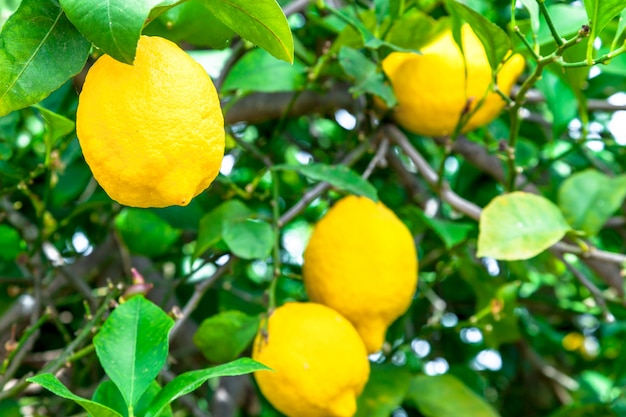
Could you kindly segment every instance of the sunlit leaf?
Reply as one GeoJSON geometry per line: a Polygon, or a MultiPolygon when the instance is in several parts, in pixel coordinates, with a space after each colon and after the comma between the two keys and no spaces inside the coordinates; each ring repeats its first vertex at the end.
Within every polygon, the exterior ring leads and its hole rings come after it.
{"type": "Polygon", "coordinates": [[[230,222],[224,225],[223,232],[223,237],[224,241],[232,252],[237,256],[244,259],[264,259],[268,257],[274,245],[274,236],[271,225],[264,221],[249,219],[241,221],[230,222]]]}
{"type": "Polygon", "coordinates": [[[239,311],[233,310],[223,312],[205,319],[200,326],[194,335],[193,340],[195,344],[203,354],[207,360],[213,363],[223,363],[236,359],[250,344],[257,332],[260,320],[259,316],[249,316],[239,311]]]}

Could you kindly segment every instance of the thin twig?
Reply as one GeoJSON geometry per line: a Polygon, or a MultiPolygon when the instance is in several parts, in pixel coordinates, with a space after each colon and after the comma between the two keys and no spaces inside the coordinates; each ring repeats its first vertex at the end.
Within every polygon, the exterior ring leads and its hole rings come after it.
{"type": "Polygon", "coordinates": [[[382,138],[380,142],[376,153],[361,176],[365,179],[368,179],[373,172],[376,167],[380,166],[384,166],[386,156],[389,143],[386,138],[382,138]]]}

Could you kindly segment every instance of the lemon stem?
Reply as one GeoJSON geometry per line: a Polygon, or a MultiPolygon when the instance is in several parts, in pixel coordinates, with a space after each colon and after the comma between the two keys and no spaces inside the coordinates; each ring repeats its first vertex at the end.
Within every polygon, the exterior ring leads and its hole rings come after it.
{"type": "Polygon", "coordinates": [[[273,311],[276,307],[276,290],[277,282],[280,276],[281,267],[280,256],[280,211],[279,202],[280,200],[278,172],[272,168],[271,172],[272,190],[272,201],[271,203],[272,209],[274,241],[273,250],[273,256],[274,260],[273,265],[273,276],[268,290],[269,304],[269,312],[273,311]]]}
{"type": "Polygon", "coordinates": [[[545,19],[551,33],[556,43],[559,47],[563,45],[564,41],[563,40],[558,33],[554,24],[545,5],[545,0],[537,0],[540,11],[543,15],[545,19]]]}

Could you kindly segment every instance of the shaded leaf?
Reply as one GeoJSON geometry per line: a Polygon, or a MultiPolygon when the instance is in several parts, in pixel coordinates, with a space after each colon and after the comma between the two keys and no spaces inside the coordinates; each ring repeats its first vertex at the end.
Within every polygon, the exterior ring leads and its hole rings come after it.
{"type": "Polygon", "coordinates": [[[272,228],[267,222],[251,219],[246,219],[242,221],[230,222],[224,225],[223,232],[223,237],[224,241],[232,252],[237,256],[244,259],[264,259],[268,257],[274,245],[274,237],[272,228]]]}
{"type": "Polygon", "coordinates": [[[244,220],[250,217],[255,213],[241,202],[237,200],[229,200],[205,215],[200,221],[198,232],[198,237],[194,253],[195,258],[199,256],[207,250],[217,244],[222,238],[225,225],[231,223],[244,220]]]}
{"type": "Polygon", "coordinates": [[[13,111],[37,103],[45,98],[83,68],[89,53],[90,45],[68,20],[55,0],[23,0],[18,9],[5,23],[0,34],[0,117],[13,111]]]}
{"type": "Polygon", "coordinates": [[[225,24],[245,39],[261,47],[277,58],[292,63],[294,59],[294,46],[292,34],[283,11],[275,0],[257,0],[253,2],[246,0],[205,0],[205,6],[218,18],[225,24]]]}
{"type": "Polygon", "coordinates": [[[0,224],[0,258],[9,261],[14,260],[20,253],[26,249],[26,244],[22,239],[18,231],[12,227],[5,224],[0,224]]]}
{"type": "Polygon", "coordinates": [[[173,228],[165,221],[150,210],[134,208],[123,208],[116,217],[114,222],[117,230],[132,253],[140,254],[148,256],[158,256],[163,254],[168,251],[181,235],[181,231],[173,228]]]}
{"type": "Polygon", "coordinates": [[[12,399],[7,399],[0,401],[0,416],[5,417],[21,417],[23,416],[20,410],[20,407],[18,402],[12,399]]]}
{"type": "Polygon", "coordinates": [[[549,71],[545,71],[536,85],[545,97],[548,108],[552,116],[552,126],[554,137],[559,137],[567,128],[569,124],[578,114],[578,103],[577,98],[569,84],[566,83],[564,79],[549,71]]]}
{"type": "Polygon", "coordinates": [[[103,368],[111,380],[115,383],[128,406],[135,406],[146,390],[161,370],[166,360],[168,349],[168,334],[174,322],[165,312],[142,296],[134,296],[114,310],[94,338],[94,343],[97,355],[103,368]]]}
{"type": "Polygon", "coordinates": [[[376,202],[378,201],[377,191],[373,185],[346,166],[342,165],[335,165],[333,166],[320,163],[299,166],[291,165],[277,165],[272,168],[276,169],[289,170],[295,171],[313,180],[326,182],[337,188],[360,196],[364,196],[376,202]]]}
{"type": "Polygon", "coordinates": [[[74,394],[68,389],[52,374],[42,374],[26,379],[29,381],[40,385],[60,397],[73,401],[79,405],[94,417],[121,417],[120,414],[104,405],[85,399],[74,394]]]}
{"type": "Polygon", "coordinates": [[[387,106],[392,107],[398,103],[390,85],[386,83],[383,74],[378,70],[377,66],[360,52],[352,48],[343,46],[339,53],[339,63],[347,74],[355,79],[355,85],[350,88],[350,92],[356,96],[368,93],[374,94],[382,98],[385,102],[387,106]]]}
{"type": "Polygon", "coordinates": [[[155,398],[146,412],[145,417],[159,417],[164,407],[176,399],[193,391],[199,387],[210,378],[225,376],[230,376],[241,375],[263,370],[270,370],[267,367],[251,359],[243,358],[236,361],[226,364],[206,369],[187,372],[179,375],[167,384],[155,398]]]}
{"type": "Polygon", "coordinates": [[[540,253],[560,240],[570,228],[558,207],[544,197],[524,192],[515,192],[494,198],[484,209],[480,217],[477,256],[482,257],[491,257],[501,260],[517,260],[530,258],[540,253]]]}
{"type": "Polygon", "coordinates": [[[564,214],[565,218],[574,229],[584,231],[589,237],[597,234],[612,214],[616,212],[626,197],[626,174],[615,178],[611,178],[602,173],[592,169],[588,169],[570,176],[564,181],[559,189],[558,198],[559,205],[564,214]]]}
{"type": "Polygon", "coordinates": [[[369,379],[362,393],[358,398],[357,405],[357,412],[355,417],[389,417],[395,409],[401,405],[411,382],[411,374],[407,368],[394,365],[390,363],[384,364],[372,364],[369,379]]]}
{"type": "Polygon", "coordinates": [[[195,344],[209,362],[216,363],[224,363],[235,359],[248,347],[255,336],[259,326],[260,318],[257,316],[249,316],[236,310],[219,313],[204,320],[194,335],[193,340],[195,344]]]}
{"type": "Polygon", "coordinates": [[[416,211],[424,223],[426,223],[441,239],[447,249],[450,249],[466,240],[471,232],[475,229],[475,225],[472,223],[456,222],[438,219],[426,216],[421,210],[416,211]]]}
{"type": "Polygon", "coordinates": [[[500,415],[485,400],[477,395],[458,379],[450,374],[431,376],[421,375],[414,378],[411,383],[407,396],[407,401],[414,406],[426,417],[458,417],[461,409],[463,415],[474,417],[497,417],[500,415]]]}

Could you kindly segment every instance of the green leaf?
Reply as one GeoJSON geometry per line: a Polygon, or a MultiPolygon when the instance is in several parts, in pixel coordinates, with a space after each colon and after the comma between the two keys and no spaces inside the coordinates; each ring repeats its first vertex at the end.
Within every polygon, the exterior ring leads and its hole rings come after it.
{"type": "Polygon", "coordinates": [[[0,416],[5,417],[21,417],[23,416],[20,410],[20,407],[18,402],[12,399],[8,399],[0,401],[0,416]]]}
{"type": "Polygon", "coordinates": [[[190,0],[171,8],[154,20],[144,29],[143,34],[160,36],[171,40],[177,43],[183,41],[199,46],[207,46],[216,49],[223,49],[228,46],[231,40],[234,36],[234,32],[205,7],[204,0],[190,0]]]}
{"type": "Polygon", "coordinates": [[[123,208],[116,217],[114,222],[117,230],[128,247],[129,250],[133,253],[154,257],[166,253],[179,238],[182,231],[173,228],[165,221],[150,210],[134,208],[123,208]]]}
{"type": "Polygon", "coordinates": [[[572,89],[563,79],[552,72],[548,71],[544,71],[542,77],[536,84],[545,97],[547,106],[552,116],[552,127],[554,137],[558,137],[567,130],[568,125],[578,114],[578,103],[577,98],[572,89]]]}
{"type": "Polygon", "coordinates": [[[26,245],[17,230],[5,224],[0,224],[0,259],[3,259],[7,261],[13,261],[20,253],[26,249],[26,245]]]}
{"type": "Polygon", "coordinates": [[[36,105],[35,107],[40,113],[46,124],[46,130],[45,139],[47,148],[49,153],[56,145],[57,141],[70,133],[74,130],[75,123],[69,119],[59,114],[53,112],[43,107],[36,105]]]}
{"type": "Polygon", "coordinates": [[[549,417],[618,417],[618,415],[613,411],[609,405],[603,404],[573,404],[559,408],[556,412],[550,414],[549,417]]]}
{"type": "Polygon", "coordinates": [[[91,401],[75,395],[60,382],[54,375],[48,373],[46,374],[41,374],[27,379],[27,381],[38,384],[58,396],[75,402],[94,417],[122,417],[120,414],[104,405],[91,401]]]}
{"type": "Polygon", "coordinates": [[[292,65],[284,61],[278,60],[262,49],[255,49],[246,53],[233,67],[229,72],[222,87],[222,91],[235,90],[239,90],[243,93],[248,92],[270,92],[291,91],[300,90],[305,86],[306,80],[306,68],[301,63],[296,62],[292,65]]]}
{"type": "Polygon", "coordinates": [[[195,248],[194,257],[198,257],[207,250],[215,245],[222,240],[225,225],[235,222],[244,220],[252,216],[255,213],[238,200],[229,200],[205,215],[200,221],[198,232],[198,237],[195,248]]]}
{"type": "Polygon", "coordinates": [[[528,12],[530,17],[531,27],[533,33],[536,34],[539,32],[540,24],[540,12],[538,2],[535,0],[521,0],[521,2],[528,12]]]}
{"type": "Polygon", "coordinates": [[[23,0],[18,9],[5,23],[0,34],[0,116],[36,103],[42,100],[82,69],[88,57],[90,45],[67,19],[55,0],[23,0]]]}
{"type": "Polygon", "coordinates": [[[407,396],[407,402],[413,405],[426,417],[458,417],[461,409],[464,416],[479,417],[497,417],[500,415],[485,400],[477,395],[458,379],[450,374],[431,376],[422,375],[416,376],[412,381],[407,396]]]}
{"type": "Polygon", "coordinates": [[[135,406],[140,398],[161,370],[166,360],[168,349],[168,334],[174,323],[172,319],[161,309],[141,296],[134,296],[116,308],[105,322],[99,332],[94,338],[94,343],[97,355],[105,371],[111,380],[116,384],[128,406],[135,406]]]}
{"type": "Polygon", "coordinates": [[[540,253],[560,240],[570,228],[558,207],[544,197],[524,192],[515,192],[494,198],[484,209],[480,218],[477,257],[491,257],[501,260],[518,260],[530,258],[540,253]]]}
{"type": "Polygon", "coordinates": [[[449,10],[453,9],[455,14],[467,22],[472,28],[474,32],[483,45],[492,70],[496,70],[511,48],[511,43],[507,34],[498,26],[490,21],[482,15],[469,7],[459,2],[452,0],[448,0],[446,4],[449,10]]]}
{"type": "Polygon", "coordinates": [[[105,405],[118,413],[123,417],[128,417],[128,408],[124,399],[121,393],[113,381],[107,380],[100,383],[92,395],[92,401],[105,405]]]}
{"type": "Polygon", "coordinates": [[[621,13],[620,18],[618,22],[618,27],[615,34],[613,42],[612,49],[617,45],[619,41],[626,32],[626,7],[621,13]]]}
{"type": "Polygon", "coordinates": [[[457,222],[448,221],[426,216],[421,210],[416,210],[419,216],[441,239],[448,250],[463,242],[467,239],[470,233],[475,229],[475,225],[471,223],[457,222]]]}
{"type": "Polygon", "coordinates": [[[224,225],[223,232],[223,237],[224,241],[232,252],[237,256],[244,259],[264,259],[268,257],[274,245],[274,235],[271,227],[267,222],[251,219],[246,219],[242,221],[230,222],[224,225]]]}
{"type": "Polygon", "coordinates": [[[283,11],[275,0],[258,0],[254,1],[244,0],[205,0],[205,6],[220,20],[245,39],[261,47],[277,58],[292,63],[294,59],[294,46],[292,34],[283,11]]]}
{"type": "Polygon", "coordinates": [[[349,89],[353,95],[358,96],[368,93],[374,94],[382,98],[385,102],[387,106],[392,107],[396,105],[397,101],[390,85],[385,82],[384,75],[380,72],[375,64],[360,52],[352,48],[344,46],[339,53],[339,63],[347,74],[355,79],[355,85],[349,89]]]}
{"type": "Polygon", "coordinates": [[[155,7],[175,4],[177,0],[105,0],[93,2],[81,0],[59,0],[63,9],[69,19],[82,34],[105,53],[122,62],[132,64],[134,60],[137,45],[143,26],[151,11],[155,7]]]}
{"type": "Polygon", "coordinates": [[[449,22],[447,18],[434,19],[429,15],[417,9],[411,9],[411,10],[394,20],[392,25],[385,37],[385,41],[389,42],[399,48],[418,51],[423,46],[428,44],[441,33],[448,28],[449,22]]]}
{"type": "Polygon", "coordinates": [[[230,361],[237,358],[250,344],[257,332],[259,325],[261,319],[257,316],[249,316],[239,311],[234,310],[220,313],[204,320],[194,335],[193,340],[195,344],[209,362],[216,363],[222,363],[230,361]]]}
{"type": "Polygon", "coordinates": [[[206,369],[187,372],[179,375],[167,384],[155,398],[148,409],[144,417],[159,417],[164,407],[176,399],[193,391],[199,387],[210,378],[241,375],[263,370],[270,370],[267,367],[251,359],[243,358],[236,361],[226,364],[206,369]]]}
{"type": "Polygon", "coordinates": [[[299,166],[293,165],[276,165],[272,169],[295,171],[303,175],[312,180],[326,182],[335,187],[350,193],[369,198],[377,203],[378,199],[377,190],[373,185],[346,166],[342,165],[328,165],[320,163],[299,166]]]}
{"type": "Polygon", "coordinates": [[[611,178],[593,169],[589,169],[570,176],[564,181],[559,189],[558,198],[559,205],[564,214],[565,218],[574,229],[584,231],[589,237],[597,234],[612,214],[616,212],[623,203],[626,196],[626,175],[611,178]]]}
{"type": "Polygon", "coordinates": [[[585,0],[583,1],[591,27],[591,32],[589,37],[592,44],[595,39],[612,19],[619,15],[622,11],[626,9],[626,6],[623,0],[585,0]]]}
{"type": "Polygon", "coordinates": [[[391,416],[392,412],[401,405],[409,388],[411,381],[411,374],[407,368],[396,366],[390,363],[384,364],[372,364],[371,369],[370,376],[364,389],[357,402],[357,412],[355,417],[387,417],[391,416]]]}

